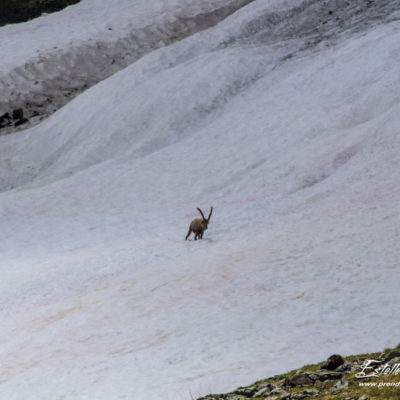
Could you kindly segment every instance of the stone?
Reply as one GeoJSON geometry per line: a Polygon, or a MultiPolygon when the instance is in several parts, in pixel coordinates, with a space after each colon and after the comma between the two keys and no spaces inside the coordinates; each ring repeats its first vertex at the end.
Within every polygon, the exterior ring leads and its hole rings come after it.
{"type": "Polygon", "coordinates": [[[305,389],[305,390],[295,393],[291,395],[291,399],[295,400],[299,400],[308,398],[314,396],[318,394],[318,391],[314,389],[305,389]]]}
{"type": "Polygon", "coordinates": [[[302,394],[302,392],[298,392],[293,394],[292,393],[291,399],[296,400],[301,400],[307,397],[306,395],[302,394]]]}
{"type": "Polygon", "coordinates": [[[266,395],[270,393],[271,393],[271,389],[269,387],[266,387],[259,389],[254,395],[253,397],[261,397],[266,395]]]}
{"type": "Polygon", "coordinates": [[[8,112],[4,113],[4,114],[0,116],[0,122],[4,122],[2,121],[7,120],[11,119],[11,118],[8,112]]]}
{"type": "Polygon", "coordinates": [[[397,364],[398,365],[400,365],[400,357],[395,357],[393,358],[388,362],[389,366],[393,367],[397,364]]]}
{"type": "Polygon", "coordinates": [[[330,393],[334,394],[338,394],[339,393],[345,389],[348,388],[349,383],[348,382],[346,379],[342,379],[336,383],[330,390],[330,393]]]}
{"type": "Polygon", "coordinates": [[[316,384],[316,388],[320,391],[325,391],[330,389],[334,386],[335,382],[332,380],[326,380],[322,382],[320,381],[316,384]]]}
{"type": "MultiPolygon", "coordinates": [[[[368,365],[370,367],[378,367],[382,365],[382,361],[384,360],[377,359],[373,359],[375,360],[370,359],[368,365]]],[[[365,363],[368,360],[364,359],[359,359],[361,360],[357,360],[359,367],[362,367],[365,363]]]]}
{"type": "Polygon", "coordinates": [[[333,379],[340,379],[343,377],[343,373],[342,372],[323,370],[319,371],[317,371],[311,374],[310,374],[314,380],[318,380],[317,379],[321,381],[333,379]]]}
{"type": "Polygon", "coordinates": [[[281,379],[276,382],[276,386],[281,387],[286,386],[287,384],[287,378],[282,378],[284,379],[281,379]]]}
{"type": "Polygon", "coordinates": [[[394,351],[390,351],[388,354],[384,354],[383,357],[382,356],[384,362],[388,362],[396,358],[400,357],[400,351],[398,350],[392,350],[394,351]]]}
{"type": "Polygon", "coordinates": [[[274,388],[278,387],[276,385],[271,383],[272,382],[268,382],[260,384],[259,384],[256,386],[258,391],[259,390],[266,388],[270,390],[271,392],[274,388]]]}
{"type": "Polygon", "coordinates": [[[305,373],[298,373],[300,374],[295,374],[293,377],[289,378],[288,383],[291,386],[299,386],[313,384],[315,380],[310,377],[309,374],[305,373]]]}
{"type": "Polygon", "coordinates": [[[227,394],[229,395],[225,398],[228,400],[247,400],[248,398],[248,396],[241,395],[237,394],[227,394]]]}
{"type": "Polygon", "coordinates": [[[283,393],[285,391],[281,388],[278,387],[274,388],[271,392],[272,395],[279,395],[283,393]]]}
{"type": "Polygon", "coordinates": [[[306,389],[301,392],[308,396],[313,396],[318,394],[318,390],[314,389],[306,389]]]}
{"type": "Polygon", "coordinates": [[[351,371],[353,364],[349,362],[346,362],[344,363],[338,367],[336,369],[337,372],[346,372],[351,371]]]}
{"type": "Polygon", "coordinates": [[[321,365],[321,369],[332,370],[334,370],[344,363],[345,361],[341,355],[337,354],[334,354],[330,356],[327,361],[323,362],[321,365]]]}
{"type": "Polygon", "coordinates": [[[23,110],[21,108],[13,110],[12,115],[12,117],[14,120],[18,120],[23,119],[23,110]]]}
{"type": "Polygon", "coordinates": [[[6,113],[0,116],[0,129],[5,127],[11,125],[11,118],[9,114],[10,113],[6,113]]]}
{"type": "Polygon", "coordinates": [[[24,118],[18,120],[14,123],[14,127],[15,127],[19,126],[28,122],[28,119],[24,118]]]}
{"type": "Polygon", "coordinates": [[[251,388],[247,387],[240,387],[233,392],[235,394],[242,395],[248,397],[252,397],[255,393],[256,392],[256,388],[254,387],[251,388]]]}

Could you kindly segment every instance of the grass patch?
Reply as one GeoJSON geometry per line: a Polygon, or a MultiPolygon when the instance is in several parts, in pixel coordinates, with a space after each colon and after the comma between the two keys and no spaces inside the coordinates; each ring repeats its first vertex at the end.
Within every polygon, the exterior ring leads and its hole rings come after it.
{"type": "MultiPolygon", "coordinates": [[[[400,368],[397,374],[388,374],[377,377],[363,378],[357,378],[356,376],[362,369],[361,367],[366,360],[378,360],[383,352],[375,352],[355,355],[350,355],[343,358],[352,365],[351,371],[345,372],[342,378],[348,382],[348,386],[341,386],[341,379],[335,379],[321,382],[317,380],[314,384],[308,384],[300,386],[290,387],[284,385],[285,379],[293,377],[296,373],[303,372],[315,373],[320,370],[321,363],[307,365],[280,375],[273,376],[256,382],[248,387],[259,386],[268,383],[283,390],[293,395],[301,392],[307,389],[319,392],[314,395],[306,395],[305,399],[325,400],[344,399],[352,399],[357,400],[364,397],[370,400],[400,400],[400,368]],[[340,392],[334,392],[339,388],[333,386],[339,383],[340,392]]],[[[225,399],[231,399],[231,397],[224,395],[217,395],[214,399],[220,400],[225,399]]],[[[400,344],[392,349],[385,349],[384,353],[388,354],[394,350],[400,350],[400,344]]],[[[269,396],[275,396],[271,394],[261,397],[267,400],[269,396]]],[[[251,399],[258,400],[255,397],[251,399]]]]}

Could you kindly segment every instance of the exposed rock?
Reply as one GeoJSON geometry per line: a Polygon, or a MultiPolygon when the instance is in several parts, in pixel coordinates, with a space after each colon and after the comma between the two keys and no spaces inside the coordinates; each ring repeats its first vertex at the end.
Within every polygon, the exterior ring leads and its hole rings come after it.
{"type": "Polygon", "coordinates": [[[344,363],[338,367],[336,369],[337,372],[346,372],[351,371],[352,367],[352,363],[348,362],[346,362],[344,363]]]}
{"type": "Polygon", "coordinates": [[[281,377],[283,376],[279,376],[276,378],[280,380],[277,381],[276,384],[276,386],[280,387],[284,387],[287,383],[287,378],[283,378],[281,377]],[[280,379],[278,378],[282,378],[281,379],[280,379]]]}
{"type": "Polygon", "coordinates": [[[11,119],[11,118],[8,112],[4,113],[4,114],[0,116],[0,123],[4,121],[4,120],[8,120],[11,119]]]}
{"type": "MultiPolygon", "coordinates": [[[[371,359],[370,358],[368,366],[373,368],[378,367],[382,365],[382,359],[371,359]]],[[[361,367],[365,362],[365,359],[360,359],[355,362],[361,367]]]]}
{"type": "Polygon", "coordinates": [[[0,129],[6,128],[12,126],[17,127],[26,123],[30,121],[26,118],[24,118],[24,112],[22,108],[17,108],[19,109],[14,109],[11,113],[7,112],[0,116],[0,129]]]}
{"type": "Polygon", "coordinates": [[[322,382],[320,381],[316,381],[319,383],[316,383],[316,388],[320,391],[325,391],[331,389],[335,384],[335,382],[331,380],[327,380],[322,382]]]}
{"type": "Polygon", "coordinates": [[[23,110],[20,108],[13,110],[12,114],[12,118],[15,120],[19,120],[23,119],[23,110]]]}
{"type": "Polygon", "coordinates": [[[349,384],[347,380],[345,379],[341,379],[330,389],[330,393],[334,394],[338,394],[339,393],[348,387],[349,384]]]}
{"type": "Polygon", "coordinates": [[[320,370],[322,371],[317,371],[313,373],[310,373],[311,378],[315,380],[314,381],[318,379],[319,380],[321,381],[333,379],[340,379],[343,377],[343,373],[341,372],[334,371],[320,370]]]}
{"type": "Polygon", "coordinates": [[[317,394],[318,394],[318,390],[314,389],[306,389],[302,391],[302,393],[307,395],[308,396],[313,396],[317,394]]]}
{"type": "Polygon", "coordinates": [[[10,113],[6,113],[0,116],[0,129],[5,127],[11,125],[11,118],[9,114],[10,113]]]}
{"type": "Polygon", "coordinates": [[[266,384],[257,386],[258,391],[254,394],[254,397],[261,397],[271,393],[271,392],[277,387],[269,383],[266,384]]]}
{"type": "Polygon", "coordinates": [[[388,363],[392,368],[395,364],[400,364],[400,357],[395,357],[391,359],[390,360],[388,363]]]}
{"type": "Polygon", "coordinates": [[[242,395],[247,397],[251,397],[256,393],[257,389],[254,387],[240,387],[233,392],[235,394],[242,395]]]}
{"type": "Polygon", "coordinates": [[[380,354],[379,359],[383,361],[383,362],[387,362],[391,360],[396,357],[400,357],[400,350],[394,350],[380,354]]]}
{"type": "Polygon", "coordinates": [[[307,389],[303,390],[303,391],[295,393],[291,395],[291,399],[296,400],[300,400],[308,398],[316,395],[319,393],[318,390],[312,389],[314,390],[307,389]]]}
{"type": "Polygon", "coordinates": [[[385,355],[384,353],[382,358],[384,362],[388,362],[396,358],[400,357],[400,351],[398,350],[393,350],[386,354],[385,355]]]}
{"type": "Polygon", "coordinates": [[[299,386],[313,384],[315,381],[315,379],[312,379],[309,375],[308,373],[298,373],[293,376],[294,377],[289,378],[287,382],[288,386],[299,386]]]}
{"type": "Polygon", "coordinates": [[[228,400],[247,400],[248,398],[248,396],[241,395],[235,394],[227,394],[229,395],[225,398],[228,400]]]}
{"type": "Polygon", "coordinates": [[[18,120],[14,123],[14,127],[15,127],[19,126],[28,122],[28,119],[24,118],[18,120]]]}
{"type": "Polygon", "coordinates": [[[280,395],[285,391],[281,388],[279,387],[277,387],[275,388],[271,391],[272,396],[273,395],[280,395]]]}

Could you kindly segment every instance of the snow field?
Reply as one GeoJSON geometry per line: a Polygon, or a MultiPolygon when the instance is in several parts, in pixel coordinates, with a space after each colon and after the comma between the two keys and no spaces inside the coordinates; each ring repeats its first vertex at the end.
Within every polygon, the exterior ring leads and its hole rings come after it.
{"type": "MultiPolygon", "coordinates": [[[[304,3],[274,2],[253,2],[214,27],[150,53],[128,67],[88,89],[37,126],[0,138],[1,231],[0,236],[1,360],[0,396],[12,399],[175,399],[222,391],[338,353],[348,354],[396,345],[398,289],[398,157],[400,31],[396,21],[358,32],[341,32],[340,41],[327,40],[304,49],[305,38],[287,37],[287,25],[275,30],[277,41],[267,42],[261,34],[248,29],[262,12],[302,12],[304,3]],[[203,241],[183,241],[191,218],[197,217],[197,205],[207,213],[211,204],[216,208],[203,241]]],[[[175,2],[187,12],[199,13],[194,4],[175,2]]],[[[72,6],[56,16],[69,21],[72,6]]],[[[94,8],[88,0],[80,6],[94,8]]],[[[152,16],[153,8],[142,10],[152,16]]]]}

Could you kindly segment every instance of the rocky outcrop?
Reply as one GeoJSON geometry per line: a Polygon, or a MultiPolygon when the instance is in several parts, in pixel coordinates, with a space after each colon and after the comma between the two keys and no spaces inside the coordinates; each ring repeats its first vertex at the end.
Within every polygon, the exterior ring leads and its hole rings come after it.
{"type": "Polygon", "coordinates": [[[12,111],[11,114],[7,112],[0,116],[0,129],[13,126],[13,127],[17,127],[24,124],[28,122],[28,119],[24,117],[24,113],[22,109],[20,108],[19,108],[12,111]]]}
{"type": "MultiPolygon", "coordinates": [[[[355,376],[361,370],[366,360],[375,360],[377,366],[382,365],[400,365],[400,348],[393,350],[388,350],[379,355],[373,354],[358,356],[350,356],[346,361],[342,356],[335,354],[328,358],[325,362],[286,374],[274,376],[245,387],[240,387],[232,392],[224,394],[214,394],[203,397],[197,400],[285,400],[326,399],[339,398],[345,400],[370,400],[371,398],[368,394],[368,385],[365,389],[359,385],[360,380],[355,376]]],[[[394,387],[394,396],[398,388],[394,387]]],[[[372,384],[370,391],[374,388],[372,384]]]]}

